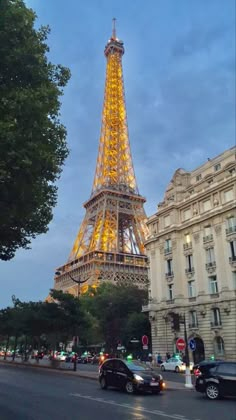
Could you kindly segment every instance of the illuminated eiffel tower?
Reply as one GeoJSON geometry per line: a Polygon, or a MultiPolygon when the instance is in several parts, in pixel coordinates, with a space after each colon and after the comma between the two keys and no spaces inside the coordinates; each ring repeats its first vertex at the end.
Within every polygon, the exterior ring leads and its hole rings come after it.
{"type": "Polygon", "coordinates": [[[102,281],[132,283],[144,287],[148,283],[147,264],[147,258],[145,254],[144,243],[147,234],[146,217],[143,205],[146,200],[139,194],[134,172],[129,142],[122,67],[122,57],[124,53],[123,42],[116,37],[115,19],[113,19],[113,28],[112,35],[107,44],[104,51],[107,61],[105,89],[100,140],[95,175],[91,195],[89,199],[84,205],[86,213],[75,241],[67,263],[56,270],[54,288],[69,292],[77,295],[79,286],[74,283],[72,278],[83,283],[80,292],[84,293],[89,285],[95,287],[102,281]]]}

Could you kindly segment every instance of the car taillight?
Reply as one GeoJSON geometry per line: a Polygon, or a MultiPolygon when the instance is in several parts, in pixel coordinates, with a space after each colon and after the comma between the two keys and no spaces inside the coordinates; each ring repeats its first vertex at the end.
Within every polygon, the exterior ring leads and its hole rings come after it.
{"type": "Polygon", "coordinates": [[[199,369],[195,369],[194,371],[194,375],[197,377],[202,375],[201,371],[199,369]]]}

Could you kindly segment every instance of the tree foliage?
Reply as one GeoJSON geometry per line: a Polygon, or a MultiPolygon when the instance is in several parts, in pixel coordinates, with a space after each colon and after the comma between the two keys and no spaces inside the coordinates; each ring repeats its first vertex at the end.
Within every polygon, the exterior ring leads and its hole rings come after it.
{"type": "Polygon", "coordinates": [[[60,103],[59,99],[63,88],[69,79],[70,73],[68,69],[59,65],[52,64],[47,57],[49,49],[46,42],[49,31],[49,27],[42,27],[38,30],[34,27],[36,16],[34,12],[25,6],[23,0],[1,0],[0,5],[0,171],[0,259],[7,260],[12,258],[19,247],[27,248],[32,238],[39,234],[47,232],[48,224],[52,218],[52,208],[56,205],[57,191],[55,183],[59,176],[63,164],[68,154],[66,143],[66,131],[59,119],[60,103]]]}

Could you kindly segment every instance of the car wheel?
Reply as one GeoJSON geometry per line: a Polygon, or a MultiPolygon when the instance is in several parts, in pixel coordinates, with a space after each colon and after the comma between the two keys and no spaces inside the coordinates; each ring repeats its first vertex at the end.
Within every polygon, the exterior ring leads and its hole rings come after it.
{"type": "Polygon", "coordinates": [[[179,373],[180,370],[178,366],[175,367],[175,372],[178,373],[179,373]]]}
{"type": "Polygon", "coordinates": [[[161,367],[161,371],[165,371],[165,366],[163,364],[161,367]]]}
{"type": "Polygon", "coordinates": [[[206,390],[206,395],[209,399],[213,400],[218,399],[220,395],[219,390],[219,388],[217,384],[213,383],[209,383],[208,385],[207,383],[206,390]]]}
{"type": "Polygon", "coordinates": [[[106,380],[104,376],[102,376],[100,380],[100,385],[101,389],[105,390],[106,388],[107,390],[107,385],[106,380]]]}
{"type": "Polygon", "coordinates": [[[134,392],[134,386],[132,382],[131,381],[127,381],[126,386],[125,384],[125,389],[128,394],[133,394],[134,392]]]}

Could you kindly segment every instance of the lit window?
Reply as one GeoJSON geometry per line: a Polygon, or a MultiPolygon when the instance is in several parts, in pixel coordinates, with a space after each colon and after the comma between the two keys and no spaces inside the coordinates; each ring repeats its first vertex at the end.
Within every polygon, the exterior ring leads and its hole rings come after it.
{"type": "Polygon", "coordinates": [[[210,276],[209,279],[209,290],[210,294],[217,294],[218,292],[218,288],[217,277],[215,276],[210,276]]]}
{"type": "Polygon", "coordinates": [[[221,319],[220,312],[219,308],[213,308],[211,313],[212,319],[212,326],[221,326],[221,319]]]}
{"type": "Polygon", "coordinates": [[[185,243],[187,244],[191,243],[191,238],[190,234],[186,234],[185,237],[185,243]]]}
{"type": "Polygon", "coordinates": [[[196,296],[195,289],[195,282],[196,281],[192,280],[188,282],[188,297],[191,298],[196,296]]]}
{"type": "Polygon", "coordinates": [[[214,171],[217,171],[221,169],[221,164],[219,163],[215,165],[214,166],[214,171]]]}

